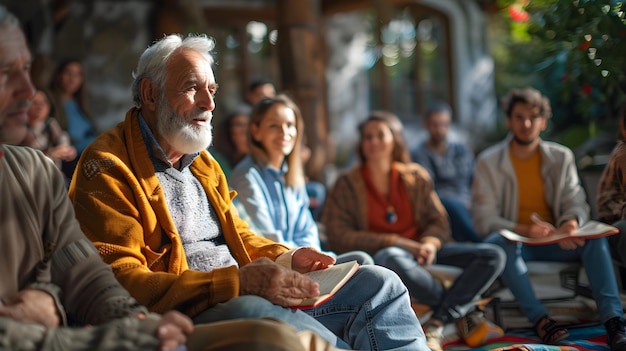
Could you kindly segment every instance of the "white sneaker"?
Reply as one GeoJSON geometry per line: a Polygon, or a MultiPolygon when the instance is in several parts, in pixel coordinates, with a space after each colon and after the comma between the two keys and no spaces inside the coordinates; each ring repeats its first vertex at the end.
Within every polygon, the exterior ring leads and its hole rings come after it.
{"type": "Polygon", "coordinates": [[[443,337],[443,333],[444,325],[438,326],[433,323],[427,323],[423,327],[426,338],[426,343],[429,348],[433,351],[443,351],[442,346],[443,337]]]}

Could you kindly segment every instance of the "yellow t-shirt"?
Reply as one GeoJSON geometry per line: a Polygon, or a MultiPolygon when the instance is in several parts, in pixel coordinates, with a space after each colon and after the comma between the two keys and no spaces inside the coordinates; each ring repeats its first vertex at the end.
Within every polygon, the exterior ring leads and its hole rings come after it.
{"type": "Polygon", "coordinates": [[[554,224],[554,219],[551,211],[545,199],[544,183],[541,174],[541,155],[538,149],[529,159],[519,159],[509,152],[517,180],[518,186],[518,223],[527,225],[532,224],[531,214],[536,213],[547,222],[554,224]]]}

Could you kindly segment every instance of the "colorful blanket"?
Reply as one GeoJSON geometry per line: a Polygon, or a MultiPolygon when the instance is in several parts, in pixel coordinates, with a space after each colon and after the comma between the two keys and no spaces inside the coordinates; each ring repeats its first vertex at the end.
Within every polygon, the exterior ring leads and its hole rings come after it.
{"type": "Polygon", "coordinates": [[[603,325],[593,325],[582,327],[569,327],[570,337],[558,345],[549,345],[541,344],[537,337],[532,331],[527,329],[508,331],[505,336],[489,340],[488,343],[478,348],[469,348],[460,341],[456,341],[444,344],[445,351],[465,350],[488,351],[486,350],[505,351],[609,351],[609,347],[606,344],[606,331],[603,325]]]}

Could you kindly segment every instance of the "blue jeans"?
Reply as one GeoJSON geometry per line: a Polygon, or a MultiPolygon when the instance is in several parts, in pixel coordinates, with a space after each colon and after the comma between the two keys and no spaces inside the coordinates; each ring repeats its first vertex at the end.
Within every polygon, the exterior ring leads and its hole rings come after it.
{"type": "Polygon", "coordinates": [[[447,243],[437,252],[436,263],[463,268],[463,273],[458,277],[447,291],[424,267],[420,266],[411,253],[399,247],[389,247],[378,251],[374,256],[375,262],[396,272],[408,288],[412,298],[418,302],[434,308],[432,317],[446,323],[463,316],[465,312],[462,307],[481,295],[493,282],[504,269],[505,255],[501,249],[494,245],[482,243],[447,243]]]}
{"type": "Polygon", "coordinates": [[[355,250],[357,251],[350,251],[336,256],[336,264],[348,262],[352,261],[356,261],[362,265],[374,265],[374,259],[367,252],[361,251],[355,250]]]}
{"type": "Polygon", "coordinates": [[[617,275],[621,281],[622,290],[626,289],[626,220],[620,220],[612,224],[619,229],[619,233],[608,237],[609,246],[611,253],[612,257],[617,263],[618,274],[617,275]]]}
{"type": "Polygon", "coordinates": [[[622,266],[626,266],[626,220],[620,220],[612,224],[612,225],[616,227],[621,231],[617,234],[608,237],[611,253],[613,258],[619,262],[622,266]]]}
{"type": "Polygon", "coordinates": [[[623,317],[623,312],[606,238],[586,240],[585,245],[574,250],[563,250],[557,244],[538,246],[530,246],[510,241],[497,233],[493,233],[485,240],[503,248],[507,255],[506,265],[501,277],[506,286],[511,290],[522,310],[532,323],[536,323],[542,315],[547,315],[548,311],[536,297],[533,290],[527,272],[526,261],[582,262],[587,275],[602,323],[616,316],[623,317]]]}
{"type": "Polygon", "coordinates": [[[293,326],[298,330],[311,330],[340,348],[362,350],[403,350],[428,351],[421,326],[411,307],[408,292],[396,274],[382,267],[370,265],[360,267],[353,277],[337,292],[333,298],[314,308],[302,310],[296,310],[275,305],[260,297],[248,295],[237,297],[208,309],[194,318],[194,323],[198,324],[238,318],[248,318],[271,317],[281,320],[293,326]]]}
{"type": "Polygon", "coordinates": [[[453,239],[458,242],[482,242],[482,238],[479,237],[474,228],[471,213],[464,203],[456,199],[441,197],[440,199],[442,204],[448,213],[449,221],[453,239]]]}

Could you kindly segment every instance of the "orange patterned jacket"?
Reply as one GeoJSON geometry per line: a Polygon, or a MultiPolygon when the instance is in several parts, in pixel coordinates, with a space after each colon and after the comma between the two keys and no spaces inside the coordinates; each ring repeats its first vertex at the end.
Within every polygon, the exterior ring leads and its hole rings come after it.
{"type": "MultiPolygon", "coordinates": [[[[83,152],[70,186],[69,194],[82,229],[98,250],[103,260],[110,265],[117,278],[133,297],[154,312],[161,313],[174,309],[178,310],[192,317],[212,306],[239,295],[239,281],[238,268],[233,266],[206,272],[189,270],[181,239],[168,210],[165,197],[155,172],[140,131],[137,108],[132,108],[128,112],[124,121],[100,136],[83,152]]],[[[260,257],[267,257],[273,260],[290,249],[255,234],[238,215],[231,202],[236,192],[229,192],[225,176],[217,163],[206,150],[191,163],[190,169],[202,185],[219,219],[227,245],[238,264],[242,266],[260,257]]]]}

